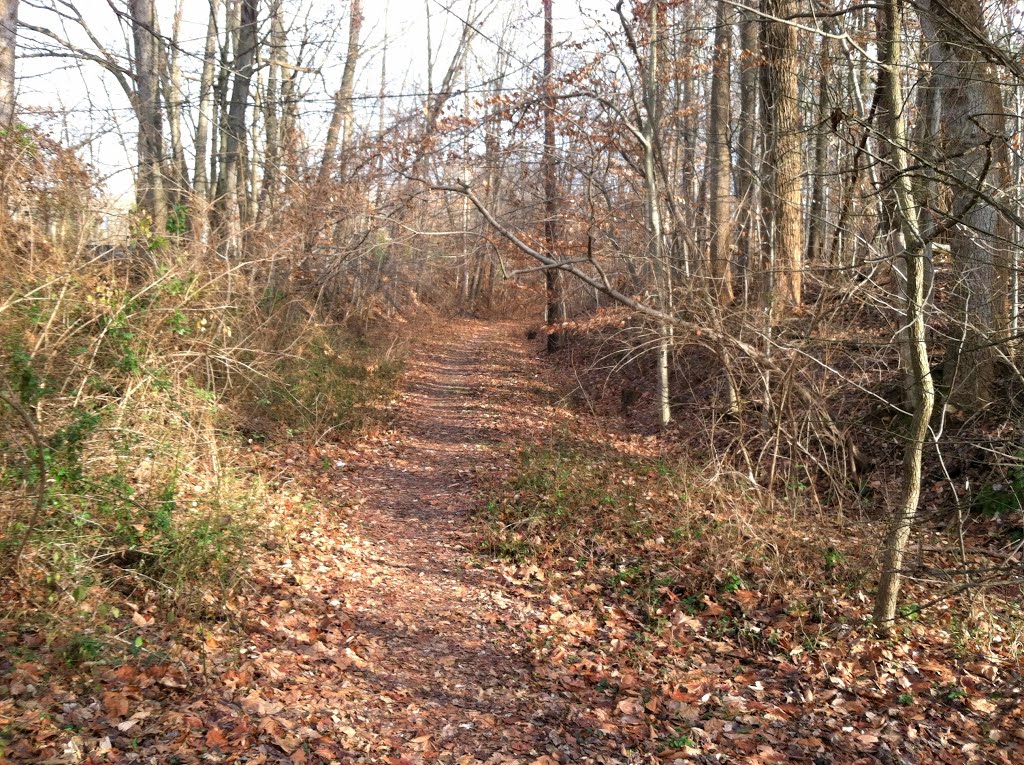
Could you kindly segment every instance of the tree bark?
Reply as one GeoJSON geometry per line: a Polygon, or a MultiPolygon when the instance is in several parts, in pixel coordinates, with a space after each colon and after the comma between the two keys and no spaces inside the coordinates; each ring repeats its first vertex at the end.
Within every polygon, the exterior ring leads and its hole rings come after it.
{"type": "Polygon", "coordinates": [[[960,315],[967,317],[960,337],[949,344],[942,374],[944,388],[948,389],[951,399],[964,406],[985,405],[993,400],[998,351],[992,344],[1007,340],[1010,311],[1008,296],[1010,254],[1007,246],[1012,232],[1008,219],[992,200],[1004,199],[1011,180],[1005,109],[999,82],[990,52],[980,0],[926,0],[918,6],[922,31],[930,48],[928,58],[932,62],[931,87],[936,88],[941,111],[940,134],[944,157],[939,158],[952,187],[950,243],[957,272],[955,291],[961,305],[960,315]]]}
{"type": "Polygon", "coordinates": [[[743,271],[744,301],[748,297],[750,271],[759,259],[759,198],[757,184],[757,171],[758,165],[755,147],[759,95],[758,80],[759,67],[757,61],[759,56],[758,25],[750,11],[741,11],[740,29],[741,53],[739,65],[740,104],[739,127],[737,142],[737,172],[736,185],[740,208],[739,217],[741,227],[738,242],[739,254],[743,271]]]}
{"type": "Polygon", "coordinates": [[[829,129],[827,125],[830,115],[829,88],[831,76],[831,40],[825,36],[821,42],[819,60],[820,74],[818,80],[818,99],[815,119],[814,150],[812,188],[809,215],[806,260],[810,262],[820,262],[826,238],[826,204],[828,188],[826,170],[829,142],[829,129]]]}
{"type": "Polygon", "coordinates": [[[348,146],[352,139],[353,105],[352,99],[354,90],[355,77],[360,50],[360,37],[363,20],[361,0],[351,0],[347,50],[340,87],[335,93],[333,112],[327,135],[324,152],[319,173],[319,179],[322,184],[329,176],[338,157],[339,134],[340,139],[343,164],[348,146]]]}
{"type": "MultiPolygon", "coordinates": [[[[558,236],[557,217],[558,213],[555,147],[555,109],[556,103],[553,79],[553,33],[552,0],[543,0],[544,20],[544,48],[543,75],[545,92],[544,109],[543,185],[545,201],[544,240],[548,252],[556,252],[558,236]]],[[[557,271],[549,269],[545,271],[545,323],[548,327],[547,352],[556,352],[562,343],[562,333],[555,327],[564,321],[560,277],[557,271]]]]}
{"type": "Polygon", "coordinates": [[[226,115],[222,153],[223,159],[218,181],[218,201],[224,220],[229,226],[237,220],[241,220],[245,206],[241,204],[238,195],[239,182],[245,160],[246,128],[246,112],[249,99],[257,41],[257,10],[258,0],[241,0],[234,63],[234,77],[226,115]]]}
{"type": "Polygon", "coordinates": [[[169,204],[176,205],[184,204],[190,190],[182,134],[182,103],[184,86],[180,62],[180,32],[184,5],[183,0],[178,0],[172,28],[172,34],[169,49],[160,51],[161,83],[169,131],[171,153],[169,170],[164,173],[170,181],[168,191],[170,195],[169,204]]]}
{"type": "Polygon", "coordinates": [[[798,102],[798,73],[797,30],[791,24],[774,20],[787,18],[797,14],[799,0],[762,0],[762,9],[768,17],[761,21],[762,75],[761,90],[765,148],[763,200],[767,228],[766,247],[763,266],[767,276],[766,297],[768,302],[783,309],[800,304],[802,298],[802,260],[804,249],[804,232],[802,208],[803,165],[798,102]]]}
{"type": "Polygon", "coordinates": [[[881,124],[889,144],[889,164],[899,229],[896,233],[905,271],[904,292],[904,326],[902,337],[908,362],[910,387],[913,410],[904,448],[900,503],[890,522],[883,549],[882,571],[874,609],[874,622],[883,631],[887,631],[895,620],[904,557],[919,504],[923,449],[927,438],[935,394],[927,351],[924,316],[925,302],[925,246],[920,232],[917,206],[908,172],[907,133],[899,63],[904,13],[903,0],[885,0],[880,25],[879,49],[882,55],[879,76],[882,98],[881,124]]]}
{"type": "Polygon", "coordinates": [[[15,73],[16,39],[19,0],[0,0],[0,131],[7,130],[13,125],[15,110],[15,73]]]}
{"type": "Polygon", "coordinates": [[[284,66],[287,55],[287,40],[282,14],[283,0],[272,0],[270,11],[271,23],[267,82],[263,105],[263,116],[265,131],[264,159],[256,228],[263,230],[274,207],[278,189],[282,148],[282,121],[279,107],[283,107],[284,66]]]}
{"type": "Polygon", "coordinates": [[[155,34],[156,22],[154,0],[129,0],[128,8],[132,21],[134,48],[134,64],[136,84],[134,107],[139,121],[138,156],[139,163],[137,196],[139,207],[150,215],[154,233],[162,233],[166,225],[166,199],[163,169],[162,113],[160,100],[159,77],[158,40],[155,34]]]}
{"type": "Polygon", "coordinates": [[[203,66],[200,80],[199,97],[199,106],[196,130],[193,186],[196,197],[201,200],[209,201],[210,197],[209,178],[207,165],[210,136],[210,127],[214,120],[214,76],[218,41],[217,26],[221,0],[209,0],[210,9],[203,58],[203,66]]]}
{"type": "Polygon", "coordinates": [[[733,299],[731,254],[733,201],[731,190],[730,105],[731,97],[731,57],[732,50],[731,6],[724,0],[717,2],[708,133],[708,182],[710,241],[709,254],[713,293],[721,304],[731,303],[733,299]]]}

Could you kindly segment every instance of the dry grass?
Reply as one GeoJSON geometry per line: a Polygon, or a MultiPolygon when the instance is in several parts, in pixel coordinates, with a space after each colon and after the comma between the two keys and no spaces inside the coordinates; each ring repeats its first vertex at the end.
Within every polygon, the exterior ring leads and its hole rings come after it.
{"type": "MultiPolygon", "coordinates": [[[[226,262],[199,244],[151,230],[144,218],[134,220],[132,239],[110,251],[91,247],[93,223],[86,214],[88,194],[71,194],[81,174],[59,171],[57,160],[65,156],[54,147],[31,147],[18,153],[22,174],[49,173],[54,196],[64,204],[45,225],[28,213],[6,219],[0,230],[0,245],[6,254],[0,266],[0,390],[8,403],[0,403],[0,557],[10,562],[3,574],[3,610],[69,635],[159,601],[163,614],[215,617],[245,577],[253,551],[275,534],[270,517],[274,486],[256,470],[252,449],[266,441],[320,443],[343,437],[364,424],[375,403],[390,392],[398,372],[398,348],[378,345],[330,318],[330,308],[287,280],[276,287],[266,262],[226,262]]],[[[7,182],[8,209],[39,210],[36,190],[12,172],[7,182]]]]}

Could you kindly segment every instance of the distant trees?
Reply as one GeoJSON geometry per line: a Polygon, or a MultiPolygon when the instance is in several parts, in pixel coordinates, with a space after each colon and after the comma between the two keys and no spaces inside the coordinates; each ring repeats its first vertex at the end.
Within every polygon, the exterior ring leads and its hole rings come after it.
{"type": "MultiPolygon", "coordinates": [[[[905,450],[900,489],[886,548],[877,620],[891,622],[902,563],[930,450],[942,456],[945,416],[999,406],[1017,372],[1022,166],[1019,143],[1024,72],[1014,55],[1024,42],[1020,19],[974,1],[807,4],[799,0],[765,0],[742,7],[725,0],[623,2],[594,22],[587,45],[560,29],[550,0],[498,19],[490,5],[472,0],[430,3],[425,74],[394,93],[369,6],[349,0],[324,31],[282,0],[211,0],[195,40],[182,33],[182,3],[164,35],[154,0],[112,2],[131,49],[105,42],[71,0],[43,0],[53,24],[22,23],[33,54],[74,57],[102,66],[123,90],[137,122],[137,196],[156,233],[172,230],[235,262],[270,252],[267,278],[276,294],[294,279],[316,282],[318,300],[335,300],[340,313],[397,310],[405,300],[430,299],[467,310],[493,305],[503,280],[527,274],[554,351],[567,342],[570,321],[612,301],[628,307],[641,325],[629,358],[650,354],[659,419],[667,428],[682,387],[694,398],[693,370],[676,365],[683,344],[699,347],[709,432],[729,432],[731,455],[757,485],[804,485],[827,473],[832,499],[848,487],[857,442],[874,431],[839,419],[831,385],[859,396],[897,366],[900,391],[872,397],[892,409],[905,450]],[[362,94],[360,72],[372,62],[382,72],[362,94]],[[438,41],[435,14],[446,17],[448,34],[438,41]],[[843,367],[833,356],[854,346],[843,367]],[[323,86],[322,109],[311,93],[323,86]],[[428,187],[462,194],[430,195],[428,187]]],[[[0,121],[10,121],[13,88],[10,22],[0,29],[0,121]]],[[[18,4],[0,5],[7,20],[18,4]]]]}
{"type": "MultiPolygon", "coordinates": [[[[1011,157],[1006,93],[1022,74],[1011,55],[990,41],[986,13],[977,1],[919,5],[909,20],[902,0],[874,7],[842,2],[821,17],[799,0],[763,0],[758,8],[735,13],[729,3],[680,5],[652,2],[617,5],[621,36],[604,29],[610,56],[591,60],[565,53],[558,113],[563,134],[559,251],[541,260],[547,273],[569,273],[650,319],[661,422],[668,423],[672,346],[694,342],[721,359],[726,414],[746,422],[745,401],[756,400],[772,428],[769,477],[786,461],[792,470],[812,458],[809,443],[824,451],[818,466],[850,464],[857,471],[858,445],[819,391],[818,374],[827,369],[838,386],[851,382],[816,351],[811,335],[825,328],[792,324],[810,311],[837,310],[859,289],[880,321],[892,326],[901,352],[884,363],[903,365],[905,390],[901,487],[885,544],[876,620],[887,627],[895,613],[904,554],[919,503],[926,445],[937,438],[933,415],[944,405],[987,407],[1006,385],[1016,352],[1009,329],[1016,313],[1019,188],[1021,163],[1011,157]],[[676,58],[664,60],[665,39],[674,41],[676,58]],[[938,359],[942,360],[938,391],[931,377],[938,359]],[[951,270],[935,254],[950,252],[951,270]],[[585,157],[602,156],[597,170],[585,157]]],[[[486,211],[499,232],[528,255],[541,256],[507,224],[486,211]]],[[[1024,35],[999,17],[1002,39],[1024,35]]],[[[586,311],[582,299],[569,311],[586,311]]],[[[546,168],[550,141],[543,139],[546,168]]]]}

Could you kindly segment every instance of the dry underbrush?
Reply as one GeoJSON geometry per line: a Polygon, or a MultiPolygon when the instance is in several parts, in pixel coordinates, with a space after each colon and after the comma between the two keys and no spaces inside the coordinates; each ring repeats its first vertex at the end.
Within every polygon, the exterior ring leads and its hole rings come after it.
{"type": "MultiPolygon", "coordinates": [[[[735,446],[744,425],[749,444],[766,443],[774,436],[756,430],[767,418],[754,409],[746,421],[722,415],[721,373],[700,349],[682,348],[677,355],[676,426],[670,433],[657,433],[651,365],[633,352],[644,331],[615,313],[576,327],[552,377],[572,409],[541,443],[522,443],[517,465],[480,515],[486,531],[485,554],[498,559],[509,580],[528,588],[547,588],[542,614],[529,635],[540,671],[594,710],[583,727],[602,731],[620,723],[632,734],[634,749],[658,761],[708,757],[710,752],[776,752],[779,761],[865,762],[875,754],[904,762],[1011,762],[1023,736],[1021,696],[1024,620],[1019,601],[1019,578],[998,558],[1008,515],[1020,509],[992,511],[992,491],[1004,499],[1011,490],[988,472],[974,472],[974,480],[988,480],[965,505],[963,525],[930,488],[911,552],[898,628],[888,641],[875,637],[870,610],[895,461],[883,461],[884,448],[869,452],[879,463],[840,494],[815,471],[777,473],[788,480],[766,483],[756,461],[735,446]],[[976,584],[993,573],[994,559],[1002,580],[983,589],[976,584]]],[[[847,422],[874,415],[847,390],[827,400],[847,422]]],[[[891,384],[895,368],[879,384],[891,384]]]]}
{"type": "MultiPolygon", "coordinates": [[[[282,514],[281,481],[255,455],[285,443],[323,444],[360,427],[391,388],[397,373],[396,351],[331,321],[328,307],[307,298],[301,284],[269,283],[261,263],[229,263],[172,233],[153,233],[144,218],[134,220],[130,240],[115,247],[93,247],[87,197],[75,197],[40,226],[30,189],[7,178],[22,196],[7,205],[23,213],[5,220],[0,245],[5,253],[0,272],[0,554],[3,595],[0,610],[6,631],[32,630],[70,663],[146,649],[131,626],[188,619],[219,619],[258,547],[278,545],[314,506],[292,506],[282,514]]],[[[81,180],[74,176],[50,176],[58,189],[81,180]]]]}
{"type": "Polygon", "coordinates": [[[763,494],[736,474],[723,473],[718,465],[695,466],[660,448],[652,439],[575,429],[562,431],[544,444],[521,449],[518,468],[482,514],[487,527],[486,552],[515,562],[542,560],[578,570],[591,579],[604,582],[637,617],[654,626],[677,606],[696,612],[704,610],[706,597],[752,587],[769,597],[782,596],[795,601],[812,602],[822,581],[851,597],[860,590],[870,558],[833,517],[815,516],[816,533],[808,534],[807,518],[796,512],[773,512],[766,509],[763,494]]]}
{"type": "MultiPolygon", "coordinates": [[[[613,582],[622,600],[640,619],[654,623],[681,608],[699,612],[705,601],[742,588],[814,615],[819,624],[864,623],[878,571],[880,540],[897,494],[901,448],[901,374],[888,327],[847,303],[795,317],[782,329],[791,337],[810,337],[800,348],[827,364],[793,363],[793,376],[812,389],[838,428],[857,444],[860,464],[832,464],[844,451],[820,441],[817,453],[797,437],[808,430],[804,412],[770,408],[757,399],[757,384],[741,378],[739,411],[730,408],[721,361],[702,344],[680,339],[674,360],[673,427],[664,435],[658,432],[651,332],[624,312],[612,310],[570,325],[571,338],[560,359],[563,399],[591,426],[522,452],[519,475],[500,489],[488,511],[490,552],[514,560],[572,560],[598,580],[613,582]],[[877,348],[877,359],[864,363],[867,345],[877,348]],[[820,319],[832,311],[836,324],[820,319]]],[[[1022,467],[1013,455],[1023,429],[1007,396],[1006,405],[964,417],[947,411],[940,448],[929,448],[920,520],[909,559],[903,614],[905,626],[929,625],[946,635],[938,642],[947,648],[966,640],[979,649],[1019,658],[1024,622],[1019,606],[1022,467]]]]}

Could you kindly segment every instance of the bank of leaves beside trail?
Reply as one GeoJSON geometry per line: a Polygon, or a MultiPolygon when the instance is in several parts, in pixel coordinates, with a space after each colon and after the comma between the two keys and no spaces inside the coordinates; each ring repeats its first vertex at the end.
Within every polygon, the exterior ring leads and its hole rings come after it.
{"type": "Polygon", "coordinates": [[[538,671],[589,710],[576,719],[574,735],[632,752],[638,761],[863,763],[1018,762],[1024,755],[1021,607],[1012,587],[950,596],[936,578],[938,570],[992,565],[982,550],[967,547],[967,562],[952,559],[953,540],[926,523],[918,532],[898,630],[889,640],[876,639],[869,626],[884,518],[841,519],[837,514],[807,506],[769,506],[748,481],[713,464],[693,464],[666,438],[630,433],[620,417],[601,418],[579,408],[573,414],[560,407],[578,378],[553,369],[552,424],[546,435],[519,447],[518,461],[481,513],[486,550],[511,584],[545,604],[535,621],[528,624],[538,671]]]}
{"type": "MultiPolygon", "coordinates": [[[[358,540],[356,515],[364,500],[348,474],[354,464],[385,458],[391,448],[388,433],[364,435],[358,443],[309,444],[296,441],[268,441],[251,447],[252,468],[262,473],[271,485],[256,545],[242,584],[216,607],[217,618],[173,617],[165,603],[140,591],[124,602],[120,619],[107,612],[103,630],[94,618],[88,642],[80,635],[64,636],[4,619],[0,648],[0,762],[50,763],[349,762],[359,722],[346,699],[353,692],[347,674],[367,665],[375,650],[347,616],[350,575],[366,554],[358,540]]],[[[83,630],[84,614],[75,625],[83,630]]]]}
{"type": "Polygon", "coordinates": [[[358,500],[336,480],[345,467],[347,443],[385,423],[400,364],[385,328],[381,339],[331,318],[296,284],[286,291],[232,272],[162,237],[141,237],[122,260],[1,232],[0,243],[11,256],[0,268],[0,573],[0,762],[171,761],[193,750],[221,716],[216,703],[229,672],[238,672],[242,636],[254,618],[287,636],[301,630],[275,610],[290,585],[281,570],[293,556],[316,556],[324,534],[346,543],[345,508],[358,500]]]}

